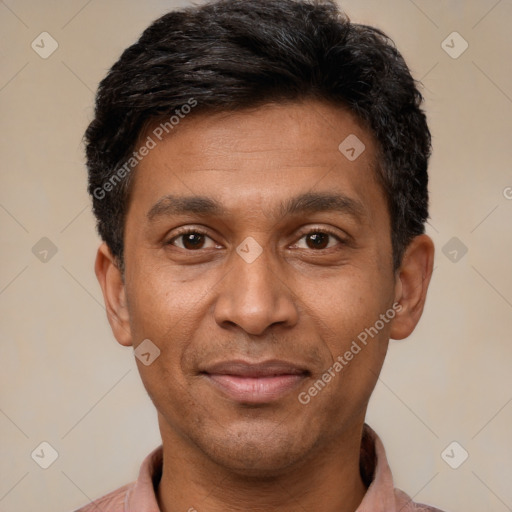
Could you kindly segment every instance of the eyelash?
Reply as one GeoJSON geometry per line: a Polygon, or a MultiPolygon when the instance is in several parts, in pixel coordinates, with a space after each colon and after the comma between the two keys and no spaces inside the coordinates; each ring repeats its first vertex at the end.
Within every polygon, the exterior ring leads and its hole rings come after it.
{"type": "MultiPolygon", "coordinates": [[[[312,234],[320,233],[329,235],[333,237],[338,241],[340,245],[347,245],[348,241],[342,238],[335,232],[327,228],[311,228],[307,231],[301,233],[299,240],[300,240],[306,236],[312,234]]],[[[211,238],[206,232],[198,228],[185,228],[176,234],[164,244],[174,246],[172,242],[182,236],[189,234],[197,234],[205,236],[211,238]]],[[[182,249],[191,252],[198,252],[200,249],[196,251],[186,249],[182,249]]],[[[320,249],[315,252],[324,251],[331,248],[325,249],[320,249]]]]}

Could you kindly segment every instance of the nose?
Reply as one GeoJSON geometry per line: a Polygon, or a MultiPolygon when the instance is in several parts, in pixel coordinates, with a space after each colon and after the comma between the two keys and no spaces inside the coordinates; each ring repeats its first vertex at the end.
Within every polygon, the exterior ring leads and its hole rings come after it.
{"type": "Polygon", "coordinates": [[[241,328],[249,334],[260,335],[265,332],[268,327],[279,324],[283,326],[290,327],[298,321],[298,313],[291,289],[287,285],[279,271],[270,250],[263,248],[263,252],[253,261],[249,262],[245,260],[234,251],[230,263],[230,270],[222,281],[218,285],[219,295],[215,305],[214,314],[217,324],[223,327],[230,325],[235,325],[241,328]]]}

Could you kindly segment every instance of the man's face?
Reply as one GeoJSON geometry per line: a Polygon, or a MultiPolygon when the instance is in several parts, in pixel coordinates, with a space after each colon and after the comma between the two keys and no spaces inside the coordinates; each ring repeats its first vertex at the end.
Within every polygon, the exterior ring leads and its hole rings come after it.
{"type": "Polygon", "coordinates": [[[136,172],[125,228],[125,289],[130,335],[123,343],[136,347],[147,338],[162,351],[148,367],[138,361],[143,383],[157,408],[163,437],[193,448],[215,462],[240,471],[275,472],[323,450],[363,421],[368,401],[384,359],[392,323],[387,321],[359,352],[315,392],[308,391],[351,347],[354,340],[392,308],[397,288],[392,266],[391,229],[386,200],[375,176],[376,146],[368,132],[347,112],[315,101],[267,107],[248,111],[185,119],[141,161],[136,172]],[[337,146],[354,134],[366,147],[353,162],[350,158],[363,146],[341,152],[337,146]]]}

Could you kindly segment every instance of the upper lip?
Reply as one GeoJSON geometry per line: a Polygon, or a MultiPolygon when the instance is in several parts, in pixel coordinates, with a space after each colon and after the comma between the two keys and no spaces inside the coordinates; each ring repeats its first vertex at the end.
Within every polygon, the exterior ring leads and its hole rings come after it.
{"type": "Polygon", "coordinates": [[[303,367],[290,362],[279,360],[268,360],[260,362],[251,362],[243,360],[229,360],[216,363],[204,369],[202,373],[221,375],[227,375],[256,378],[261,377],[266,377],[282,375],[299,375],[309,373],[307,369],[303,367]]]}

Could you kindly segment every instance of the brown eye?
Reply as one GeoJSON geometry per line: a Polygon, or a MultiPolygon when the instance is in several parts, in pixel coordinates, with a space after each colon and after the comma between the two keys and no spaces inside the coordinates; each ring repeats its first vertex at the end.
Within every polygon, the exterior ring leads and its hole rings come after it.
{"type": "Polygon", "coordinates": [[[190,234],[180,235],[183,241],[183,245],[185,249],[194,249],[201,248],[204,243],[204,235],[196,233],[188,233],[190,234]]]}
{"type": "Polygon", "coordinates": [[[188,251],[200,250],[201,249],[206,248],[205,245],[208,240],[212,241],[210,247],[214,247],[215,243],[206,234],[196,230],[188,230],[190,231],[183,232],[175,236],[167,242],[168,245],[172,245],[188,251]]]}
{"type": "Polygon", "coordinates": [[[296,246],[297,247],[303,249],[319,250],[328,249],[338,245],[344,245],[345,241],[336,234],[324,229],[318,229],[318,228],[303,234],[296,246]],[[303,239],[306,242],[302,242],[303,239]]]}
{"type": "Polygon", "coordinates": [[[325,249],[328,244],[330,235],[325,233],[316,232],[306,235],[307,244],[309,248],[316,249],[325,249]]]}

